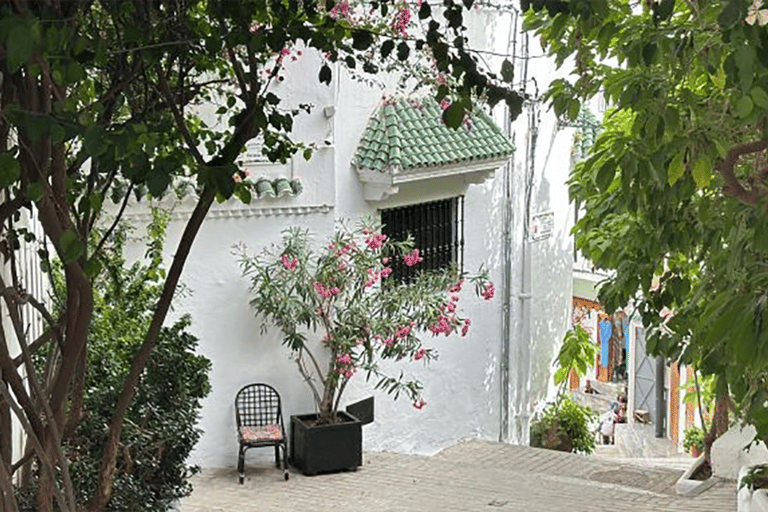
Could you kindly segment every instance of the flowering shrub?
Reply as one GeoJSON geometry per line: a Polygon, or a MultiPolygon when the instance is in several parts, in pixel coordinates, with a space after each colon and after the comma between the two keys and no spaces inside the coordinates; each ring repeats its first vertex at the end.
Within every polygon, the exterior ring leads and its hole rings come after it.
{"type": "MultiPolygon", "coordinates": [[[[264,322],[262,330],[274,326],[282,331],[284,344],[290,349],[302,376],[312,390],[322,423],[333,423],[344,390],[350,379],[359,372],[377,379],[376,388],[385,390],[396,398],[403,392],[413,401],[414,407],[421,409],[427,404],[421,395],[422,385],[417,381],[388,375],[378,363],[383,359],[402,361],[429,361],[437,357],[434,349],[424,346],[421,338],[458,333],[465,337],[470,327],[470,319],[459,316],[459,293],[465,281],[455,270],[419,273],[415,279],[402,284],[389,277],[392,271],[388,264],[402,257],[408,266],[418,265],[422,260],[419,249],[413,247],[412,241],[399,242],[388,239],[371,220],[364,220],[354,231],[342,226],[317,255],[311,250],[308,231],[295,228],[287,230],[282,244],[255,257],[241,253],[240,261],[244,275],[251,280],[252,306],[264,322]],[[308,348],[309,337],[320,331],[328,359],[317,357],[308,348]]],[[[495,289],[481,270],[479,275],[466,278],[474,285],[476,294],[490,301],[495,289]]]]}

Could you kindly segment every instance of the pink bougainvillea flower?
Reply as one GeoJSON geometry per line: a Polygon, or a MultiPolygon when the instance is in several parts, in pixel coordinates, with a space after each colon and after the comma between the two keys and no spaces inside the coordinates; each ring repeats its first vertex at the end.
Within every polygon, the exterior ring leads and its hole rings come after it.
{"type": "Polygon", "coordinates": [[[460,279],[457,283],[449,288],[449,292],[452,293],[458,293],[461,291],[464,281],[464,279],[460,279]]]}
{"type": "Polygon", "coordinates": [[[382,258],[381,261],[382,264],[385,265],[389,263],[390,259],[389,257],[384,257],[386,258],[382,258]]]}
{"type": "Polygon", "coordinates": [[[399,9],[393,21],[392,25],[396,33],[401,36],[407,36],[407,28],[411,18],[411,13],[410,9],[406,6],[399,9]]]}
{"type": "Polygon", "coordinates": [[[383,340],[382,339],[382,343],[388,348],[390,348],[394,345],[395,341],[394,337],[391,336],[383,340]]]}
{"type": "Polygon", "coordinates": [[[481,295],[485,300],[489,300],[494,297],[495,291],[495,286],[492,282],[488,282],[485,286],[485,287],[481,295]]]}
{"type": "Polygon", "coordinates": [[[416,361],[420,360],[425,357],[426,353],[426,349],[422,348],[415,352],[412,358],[416,361]]]}
{"type": "Polygon", "coordinates": [[[351,357],[349,353],[344,353],[346,354],[339,355],[336,359],[336,361],[343,364],[347,364],[347,365],[351,363],[351,357]]]}
{"type": "Polygon", "coordinates": [[[414,402],[413,405],[415,408],[420,410],[421,409],[427,404],[425,400],[422,398],[418,399],[420,400],[414,402]]]}
{"type": "Polygon", "coordinates": [[[405,264],[410,267],[414,266],[424,259],[419,255],[420,251],[417,247],[412,253],[404,256],[405,264]]]}
{"type": "Polygon", "coordinates": [[[385,278],[389,276],[392,272],[392,268],[388,267],[384,267],[381,272],[381,274],[380,272],[381,278],[385,278]]]}

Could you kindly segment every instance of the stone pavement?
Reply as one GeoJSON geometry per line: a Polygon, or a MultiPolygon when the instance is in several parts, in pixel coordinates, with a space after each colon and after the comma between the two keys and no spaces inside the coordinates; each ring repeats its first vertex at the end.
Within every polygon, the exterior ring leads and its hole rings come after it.
{"type": "Polygon", "coordinates": [[[514,511],[537,512],[736,512],[736,486],[734,481],[720,480],[706,491],[696,497],[683,497],[675,495],[674,484],[683,471],[661,467],[618,462],[602,457],[577,455],[534,448],[479,441],[465,441],[452,446],[432,457],[375,452],[365,454],[363,466],[356,471],[308,477],[292,471],[290,481],[283,481],[282,472],[253,456],[246,461],[246,483],[239,486],[235,469],[207,470],[191,479],[195,490],[191,496],[181,501],[181,512],[263,512],[280,511],[303,512],[451,512],[468,511],[509,512],[514,511]]]}

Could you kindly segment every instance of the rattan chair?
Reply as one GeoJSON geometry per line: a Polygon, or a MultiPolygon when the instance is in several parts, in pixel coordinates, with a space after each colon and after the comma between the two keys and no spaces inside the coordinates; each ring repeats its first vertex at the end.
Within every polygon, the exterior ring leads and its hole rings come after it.
{"type": "Polygon", "coordinates": [[[274,446],[276,467],[280,467],[280,450],[282,450],[282,466],[285,480],[289,479],[286,461],[287,443],[282,413],[281,400],[279,394],[272,386],[260,383],[246,385],[240,389],[235,398],[236,419],[239,443],[238,464],[238,475],[240,484],[244,483],[244,473],[245,453],[249,448],[274,446]]]}

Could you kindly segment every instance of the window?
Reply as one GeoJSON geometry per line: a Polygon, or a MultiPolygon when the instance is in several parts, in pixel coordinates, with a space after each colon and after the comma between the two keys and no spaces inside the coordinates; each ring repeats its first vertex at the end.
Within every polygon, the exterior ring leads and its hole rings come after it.
{"type": "Polygon", "coordinates": [[[463,271],[464,221],[463,209],[464,196],[454,198],[384,210],[381,211],[382,232],[392,239],[400,241],[404,240],[411,234],[423,260],[418,266],[407,267],[402,260],[392,263],[392,278],[401,282],[411,280],[418,271],[448,269],[454,262],[461,273],[463,271]]]}

